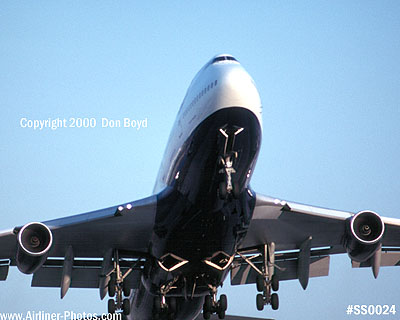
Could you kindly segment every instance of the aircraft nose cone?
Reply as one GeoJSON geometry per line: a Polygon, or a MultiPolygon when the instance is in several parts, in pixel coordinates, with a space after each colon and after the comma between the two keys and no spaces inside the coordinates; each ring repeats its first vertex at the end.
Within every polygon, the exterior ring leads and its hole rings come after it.
{"type": "Polygon", "coordinates": [[[260,96],[253,80],[251,77],[240,64],[231,65],[227,64],[228,65],[221,66],[219,70],[220,74],[218,78],[217,94],[220,107],[242,107],[251,110],[257,117],[261,124],[261,113],[262,109],[260,96]]]}

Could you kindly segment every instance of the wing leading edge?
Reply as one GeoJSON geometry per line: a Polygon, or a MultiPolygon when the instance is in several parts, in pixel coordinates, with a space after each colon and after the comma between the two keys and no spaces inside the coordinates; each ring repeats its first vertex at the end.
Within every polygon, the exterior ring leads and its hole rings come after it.
{"type": "Polygon", "coordinates": [[[331,254],[348,253],[352,261],[352,267],[372,267],[374,276],[377,277],[380,266],[389,266],[400,265],[400,220],[391,218],[379,217],[376,213],[367,211],[356,214],[350,212],[328,209],[285,201],[256,193],[256,202],[252,219],[247,233],[239,248],[238,253],[231,268],[231,281],[233,285],[256,283],[259,275],[271,278],[273,274],[280,280],[299,279],[302,286],[306,289],[309,277],[327,276],[329,272],[329,258],[331,254]],[[378,229],[375,236],[373,228],[378,229]]]}
{"type": "MultiPolygon", "coordinates": [[[[154,224],[157,208],[157,203],[163,193],[139,200],[91,212],[43,222],[43,223],[51,232],[52,242],[43,262],[34,272],[32,280],[32,286],[41,287],[61,287],[61,298],[65,295],[69,287],[88,288],[100,288],[101,299],[105,296],[105,291],[115,259],[114,252],[118,250],[118,258],[122,273],[129,271],[126,282],[130,288],[136,288],[139,282],[140,274],[148,253],[148,247],[154,224]]],[[[0,233],[0,280],[6,280],[9,266],[17,265],[20,269],[18,257],[21,250],[18,239],[20,231],[26,226],[0,233]]],[[[31,260],[21,260],[25,263],[31,260]]],[[[38,225],[42,223],[32,223],[38,225]]]]}

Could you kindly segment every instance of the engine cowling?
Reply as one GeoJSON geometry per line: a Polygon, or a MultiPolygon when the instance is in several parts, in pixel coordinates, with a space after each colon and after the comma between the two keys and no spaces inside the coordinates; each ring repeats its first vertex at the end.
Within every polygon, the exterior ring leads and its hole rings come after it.
{"type": "Polygon", "coordinates": [[[378,214],[372,211],[361,211],[355,215],[349,220],[345,245],[348,254],[352,260],[359,262],[367,261],[381,246],[381,242],[385,228],[384,222],[378,214]]]}
{"type": "Polygon", "coordinates": [[[42,223],[36,222],[25,224],[18,233],[17,238],[17,244],[18,242],[16,260],[18,269],[23,273],[27,274],[31,274],[38,270],[42,266],[46,259],[49,251],[52,245],[53,239],[52,233],[48,227],[42,223]]]}

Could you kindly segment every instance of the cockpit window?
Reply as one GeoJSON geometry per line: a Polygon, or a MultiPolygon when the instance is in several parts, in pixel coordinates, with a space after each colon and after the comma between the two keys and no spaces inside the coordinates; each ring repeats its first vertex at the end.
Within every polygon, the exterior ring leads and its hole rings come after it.
{"type": "Polygon", "coordinates": [[[211,62],[214,63],[227,60],[236,61],[237,61],[234,57],[230,56],[220,56],[215,58],[213,58],[215,59],[211,62]]]}

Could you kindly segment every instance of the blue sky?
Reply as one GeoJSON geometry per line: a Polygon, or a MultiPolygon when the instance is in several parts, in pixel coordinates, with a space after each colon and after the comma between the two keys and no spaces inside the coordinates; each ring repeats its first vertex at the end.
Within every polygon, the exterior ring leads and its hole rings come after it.
{"type": "MultiPolygon", "coordinates": [[[[144,197],[151,193],[170,130],[188,85],[195,74],[213,55],[224,52],[233,54],[254,78],[263,102],[264,137],[262,147],[251,186],[259,192],[294,201],[357,212],[363,209],[375,210],[382,215],[400,218],[398,207],[400,185],[399,144],[400,132],[400,4],[396,1],[257,1],[147,2],[112,1],[32,2],[4,1],[0,5],[0,175],[0,229],[6,229],[32,221],[45,220],[93,210],[144,197]],[[35,119],[80,117],[148,119],[148,127],[141,130],[122,128],[35,130],[19,127],[22,117],[35,119]]],[[[347,304],[396,304],[400,313],[399,297],[400,268],[381,269],[378,280],[373,279],[371,270],[352,270],[347,256],[331,258],[330,276],[311,280],[305,292],[296,280],[282,283],[280,290],[280,310],[258,312],[255,307],[255,285],[231,288],[227,282],[222,290],[230,297],[228,313],[280,319],[320,319],[322,313],[327,313],[326,319],[344,319],[347,304]]],[[[100,302],[98,291],[71,289],[63,300],[59,299],[59,289],[30,288],[30,277],[12,269],[7,282],[0,283],[0,312],[24,312],[31,310],[50,312],[106,312],[106,301],[100,302]]]]}

